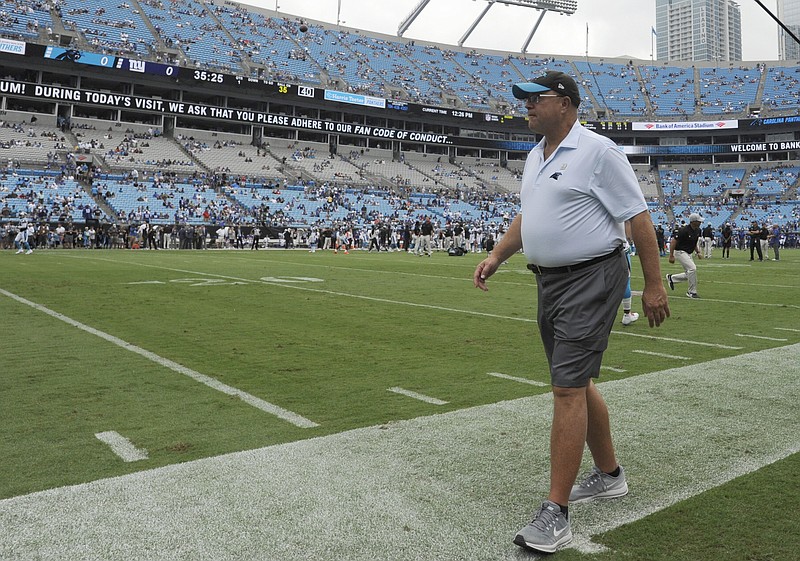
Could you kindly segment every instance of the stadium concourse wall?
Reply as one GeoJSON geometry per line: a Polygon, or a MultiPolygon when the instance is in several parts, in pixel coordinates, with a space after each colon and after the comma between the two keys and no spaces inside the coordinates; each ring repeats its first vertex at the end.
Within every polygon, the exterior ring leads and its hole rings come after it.
{"type": "MultiPolygon", "coordinates": [[[[477,157],[504,162],[510,159],[522,159],[537,139],[527,130],[524,118],[449,112],[421,106],[415,112],[393,112],[385,107],[374,109],[349,103],[316,99],[329,93],[311,88],[313,99],[262,91],[258,87],[220,90],[206,85],[185,85],[155,77],[123,80],[126,76],[116,72],[114,82],[88,68],[78,73],[73,65],[69,74],[21,69],[2,67],[6,77],[0,84],[2,115],[9,121],[23,121],[34,116],[39,123],[58,126],[65,122],[103,130],[156,130],[172,138],[177,127],[217,135],[224,134],[248,137],[254,146],[273,138],[329,144],[334,155],[340,147],[391,148],[395,160],[405,151],[443,155],[477,157]]],[[[702,164],[797,160],[800,137],[797,125],[800,119],[796,114],[779,117],[743,119],[713,119],[666,122],[656,121],[583,121],[586,126],[608,136],[621,145],[633,163],[652,164],[655,160],[702,164]]]]}

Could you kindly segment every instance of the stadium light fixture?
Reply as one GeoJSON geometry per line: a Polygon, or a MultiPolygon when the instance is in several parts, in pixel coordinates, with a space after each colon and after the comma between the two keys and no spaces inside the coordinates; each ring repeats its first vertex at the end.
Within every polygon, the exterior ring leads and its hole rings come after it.
{"type": "MultiPolygon", "coordinates": [[[[457,44],[461,47],[470,35],[482,20],[494,4],[514,5],[539,10],[540,14],[530,33],[520,51],[525,52],[543,18],[545,13],[549,11],[569,15],[574,14],[577,9],[577,0],[486,0],[487,4],[485,8],[470,26],[457,44]]],[[[429,4],[431,0],[422,0],[399,25],[397,34],[400,38],[414,21],[429,4]]]]}

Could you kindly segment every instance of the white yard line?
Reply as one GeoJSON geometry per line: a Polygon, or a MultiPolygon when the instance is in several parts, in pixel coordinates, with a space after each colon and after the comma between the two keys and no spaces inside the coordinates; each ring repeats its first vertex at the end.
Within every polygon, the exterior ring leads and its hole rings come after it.
{"type": "MultiPolygon", "coordinates": [[[[549,393],[169,466],[0,501],[0,559],[139,561],[154,559],[214,559],[218,561],[261,559],[339,561],[425,561],[463,559],[502,561],[537,558],[521,551],[510,542],[548,492],[548,447],[553,394],[549,393]]],[[[631,493],[618,500],[576,505],[570,511],[575,539],[570,546],[586,553],[599,550],[591,537],[628,524],[800,451],[800,418],[796,413],[796,396],[800,394],[800,343],[754,353],[597,384],[611,410],[618,453],[627,472],[631,493]]],[[[583,467],[592,466],[587,455],[583,467]]]]}
{"type": "Polygon", "coordinates": [[[448,402],[416,392],[398,387],[393,387],[388,389],[388,391],[401,395],[425,402],[430,404],[439,406],[448,404],[448,402]]]}
{"type": "Polygon", "coordinates": [[[105,340],[124,349],[139,355],[159,365],[184,375],[213,389],[228,395],[237,397],[252,406],[301,428],[313,428],[319,425],[297,414],[212,378],[173,361],[125,341],[119,338],[84,324],[37,303],[28,300],[3,289],[0,289],[0,293],[18,302],[31,307],[52,317],[105,340]]]}
{"type": "Polygon", "coordinates": [[[665,358],[680,360],[690,360],[690,358],[688,357],[681,356],[643,350],[635,349],[630,352],[651,356],[655,356],[665,358]]]}
{"type": "Polygon", "coordinates": [[[114,453],[126,462],[133,462],[148,459],[148,454],[146,450],[139,449],[134,446],[131,441],[115,431],[107,431],[96,433],[95,437],[109,446],[114,453]]]}
{"type": "Polygon", "coordinates": [[[765,336],[761,336],[750,334],[745,334],[735,333],[735,336],[745,338],[749,338],[762,340],[766,340],[780,342],[786,342],[789,340],[785,338],[776,338],[765,336]]]}
{"type": "Polygon", "coordinates": [[[487,374],[494,377],[513,381],[541,387],[549,387],[550,384],[545,383],[520,377],[513,376],[501,373],[495,372],[491,372],[487,374]]]}
{"type": "Polygon", "coordinates": [[[711,343],[700,341],[679,339],[675,338],[651,335],[642,333],[637,333],[630,330],[612,330],[611,334],[619,335],[623,335],[642,338],[692,345],[732,350],[740,350],[744,347],[732,346],[716,343],[711,343]]]}

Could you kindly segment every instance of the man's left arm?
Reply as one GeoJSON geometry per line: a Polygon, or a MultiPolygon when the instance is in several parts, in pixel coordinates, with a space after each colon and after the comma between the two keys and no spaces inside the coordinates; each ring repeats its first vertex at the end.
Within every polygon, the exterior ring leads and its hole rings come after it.
{"type": "Polygon", "coordinates": [[[645,210],[629,220],[631,233],[641,263],[645,285],[642,295],[642,302],[643,310],[648,319],[650,326],[659,326],[670,314],[666,290],[661,282],[660,257],[655,232],[649,211],[645,210]]]}

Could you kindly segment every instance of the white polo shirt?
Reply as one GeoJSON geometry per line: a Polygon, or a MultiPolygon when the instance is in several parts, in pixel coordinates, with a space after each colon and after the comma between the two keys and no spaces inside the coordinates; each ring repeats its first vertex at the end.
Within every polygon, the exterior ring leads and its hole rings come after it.
{"type": "Polygon", "coordinates": [[[610,253],[625,241],[624,222],[647,209],[647,205],[633,170],[622,151],[609,139],[586,129],[576,120],[571,130],[546,162],[544,158],[544,139],[529,153],[523,172],[521,195],[521,236],[527,261],[547,268],[571,265],[610,253]]]}

